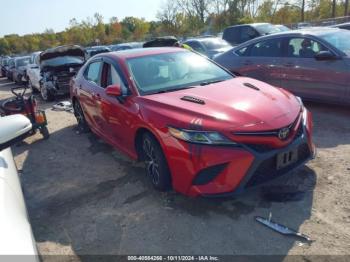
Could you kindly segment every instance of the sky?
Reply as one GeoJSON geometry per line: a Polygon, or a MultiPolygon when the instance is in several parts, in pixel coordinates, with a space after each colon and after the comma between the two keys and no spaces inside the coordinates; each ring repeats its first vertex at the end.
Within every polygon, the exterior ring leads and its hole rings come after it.
{"type": "Polygon", "coordinates": [[[72,18],[76,18],[79,22],[88,17],[92,17],[97,12],[104,17],[105,22],[108,22],[111,17],[116,16],[120,20],[127,16],[142,17],[149,21],[156,19],[157,12],[164,2],[164,0],[0,0],[1,11],[0,14],[0,37],[9,34],[17,34],[21,35],[33,33],[40,33],[45,31],[45,29],[52,29],[56,32],[62,31],[69,26],[69,22],[72,18]]]}

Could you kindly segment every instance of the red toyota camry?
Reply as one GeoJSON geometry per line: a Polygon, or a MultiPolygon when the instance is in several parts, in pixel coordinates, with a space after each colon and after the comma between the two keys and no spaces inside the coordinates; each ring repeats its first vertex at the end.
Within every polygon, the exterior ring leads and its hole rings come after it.
{"type": "Polygon", "coordinates": [[[192,52],[178,48],[150,48],[102,54],[92,57],[81,69],[71,84],[71,96],[78,125],[84,129],[89,128],[107,142],[131,157],[145,162],[147,174],[155,188],[159,190],[173,189],[189,196],[210,196],[235,194],[285,174],[303,165],[315,155],[315,149],[312,139],[312,116],[299,99],[287,91],[250,78],[236,77],[206,58],[192,52]]]}

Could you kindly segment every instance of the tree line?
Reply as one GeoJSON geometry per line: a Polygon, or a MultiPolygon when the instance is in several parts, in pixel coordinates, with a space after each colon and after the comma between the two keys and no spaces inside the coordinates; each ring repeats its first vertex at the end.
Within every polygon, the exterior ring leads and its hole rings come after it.
{"type": "Polygon", "coordinates": [[[107,24],[101,15],[97,13],[93,16],[81,21],[71,19],[67,28],[61,32],[54,32],[51,28],[42,33],[29,34],[22,36],[15,34],[7,35],[0,39],[0,55],[22,54],[45,49],[59,45],[74,44],[85,46],[100,44],[114,44],[133,41],[142,41],[159,36],[172,35],[184,37],[205,34],[215,34],[221,31],[226,27],[231,25],[256,22],[268,22],[276,24],[290,24],[305,21],[311,21],[349,15],[349,0],[223,0],[168,0],[159,7],[156,21],[147,21],[143,18],[127,17],[120,21],[117,17],[112,17],[107,24]]]}

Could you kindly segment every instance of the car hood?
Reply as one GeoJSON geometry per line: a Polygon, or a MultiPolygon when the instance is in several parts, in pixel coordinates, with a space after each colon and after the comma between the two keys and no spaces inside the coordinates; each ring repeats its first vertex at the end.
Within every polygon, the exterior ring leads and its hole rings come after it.
{"type": "Polygon", "coordinates": [[[45,51],[40,54],[40,63],[44,62],[43,61],[58,57],[69,56],[75,56],[84,58],[85,56],[84,49],[81,47],[77,45],[69,45],[67,46],[60,46],[55,48],[49,49],[45,51]]]}
{"type": "Polygon", "coordinates": [[[200,123],[202,127],[208,130],[223,130],[258,131],[278,129],[289,125],[294,122],[300,112],[301,108],[300,104],[296,97],[285,90],[273,87],[260,81],[249,78],[242,77],[238,77],[231,80],[225,81],[220,83],[167,93],[157,94],[140,97],[142,103],[148,110],[152,110],[156,114],[162,114],[166,119],[168,125],[174,125],[178,127],[185,128],[191,127],[191,123],[200,123]],[[193,101],[184,100],[184,97],[189,97],[189,100],[197,100],[193,101]]]}

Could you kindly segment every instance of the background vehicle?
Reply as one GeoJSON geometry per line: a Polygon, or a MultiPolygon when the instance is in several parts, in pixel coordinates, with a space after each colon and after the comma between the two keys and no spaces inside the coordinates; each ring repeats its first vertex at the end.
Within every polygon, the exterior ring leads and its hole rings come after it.
{"type": "Polygon", "coordinates": [[[6,56],[2,58],[0,66],[1,73],[2,77],[6,77],[7,74],[8,64],[10,57],[8,56],[6,56]]]}
{"type": "Polygon", "coordinates": [[[263,37],[248,42],[236,47],[230,51],[216,57],[214,60],[232,72],[239,75],[252,77],[271,84],[278,87],[282,87],[292,92],[297,95],[307,99],[332,103],[350,104],[350,41],[350,32],[346,30],[329,28],[311,28],[281,33],[263,37]]]}
{"type": "Polygon", "coordinates": [[[158,37],[149,41],[145,42],[143,45],[144,48],[155,47],[170,47],[174,46],[175,43],[179,42],[179,41],[176,37],[172,36],[167,36],[163,37],[158,37]]]}
{"type": "Polygon", "coordinates": [[[131,42],[129,43],[125,43],[114,45],[109,46],[109,48],[113,51],[119,51],[126,50],[130,49],[141,48],[143,47],[143,43],[141,42],[131,42]]]}
{"type": "Polygon", "coordinates": [[[26,96],[27,87],[15,87],[10,90],[15,96],[15,98],[11,98],[4,101],[2,103],[0,106],[0,115],[9,115],[20,114],[24,115],[29,118],[32,124],[32,133],[35,134],[37,130],[43,135],[44,139],[49,138],[49,132],[47,128],[47,121],[45,112],[37,109],[37,103],[35,97],[31,94],[26,96]]]}
{"type": "Polygon", "coordinates": [[[42,78],[40,86],[40,90],[42,98],[46,101],[53,101],[56,95],[65,95],[69,93],[69,84],[71,79],[85,62],[85,53],[83,49],[79,46],[75,45],[71,45],[67,46],[62,46],[46,50],[40,54],[40,71],[42,78]]]}
{"type": "Polygon", "coordinates": [[[11,57],[3,57],[0,65],[1,76],[4,77],[6,77],[7,73],[8,66],[8,62],[10,58],[11,57]]]}
{"type": "Polygon", "coordinates": [[[237,25],[226,28],[223,33],[223,37],[222,38],[234,46],[245,42],[260,36],[276,33],[281,31],[276,26],[268,23],[255,23],[251,24],[237,25]]]}
{"type": "Polygon", "coordinates": [[[86,63],[72,81],[71,94],[74,111],[79,127],[85,130],[89,128],[99,136],[131,157],[145,162],[148,176],[154,187],[159,190],[167,190],[172,186],[177,191],[190,196],[225,194],[236,193],[284,174],[302,165],[314,155],[314,146],[312,142],[312,121],[311,116],[298,99],[288,92],[250,78],[237,78],[205,57],[181,48],[164,48],[137,49],[126,52],[115,52],[97,55],[86,63]]]}
{"type": "Polygon", "coordinates": [[[40,61],[40,55],[41,51],[37,52],[36,52],[31,55],[30,64],[28,64],[26,70],[26,75],[29,89],[30,87],[34,91],[40,92],[40,81],[42,77],[41,78],[40,69],[40,64],[39,59],[40,61]]]}
{"type": "Polygon", "coordinates": [[[91,46],[93,47],[89,47],[85,48],[86,56],[86,60],[97,54],[102,53],[111,52],[111,49],[109,47],[105,46],[91,46]]]}
{"type": "Polygon", "coordinates": [[[13,57],[11,57],[8,61],[8,65],[6,71],[6,77],[11,81],[13,81],[13,72],[15,68],[15,60],[14,62],[15,58],[13,57]]]}
{"type": "Polygon", "coordinates": [[[205,38],[198,38],[186,40],[186,41],[182,43],[185,44],[189,46],[194,50],[212,59],[215,55],[222,53],[232,48],[232,47],[229,43],[222,39],[215,37],[207,37],[205,38]]]}
{"type": "Polygon", "coordinates": [[[22,57],[18,57],[14,59],[15,66],[13,70],[13,79],[16,83],[21,84],[27,80],[23,78],[26,73],[25,73],[27,65],[30,63],[30,56],[24,56],[22,57]]]}
{"type": "Polygon", "coordinates": [[[275,25],[275,27],[281,32],[288,31],[291,29],[287,27],[288,26],[282,25],[275,25]]]}
{"type": "Polygon", "coordinates": [[[350,22],[346,22],[348,23],[344,23],[331,26],[331,27],[343,29],[350,30],[350,22]]]}
{"type": "Polygon", "coordinates": [[[11,150],[9,147],[15,143],[23,139],[32,129],[30,121],[25,116],[19,115],[12,115],[14,116],[0,117],[0,193],[1,197],[0,214],[0,229],[2,233],[0,236],[0,255],[27,255],[26,260],[31,261],[38,261],[36,245],[28,217],[25,203],[18,174],[11,150]]]}
{"type": "Polygon", "coordinates": [[[301,22],[297,24],[297,29],[302,29],[312,27],[312,25],[310,23],[306,22],[301,22]]]}

